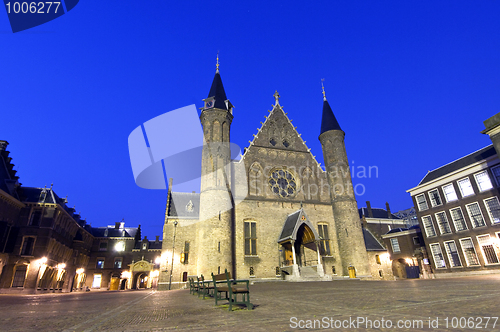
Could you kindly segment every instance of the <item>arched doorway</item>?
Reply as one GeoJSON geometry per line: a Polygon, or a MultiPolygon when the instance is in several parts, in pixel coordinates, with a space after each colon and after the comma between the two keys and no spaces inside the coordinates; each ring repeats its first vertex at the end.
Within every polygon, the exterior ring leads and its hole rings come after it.
{"type": "Polygon", "coordinates": [[[294,278],[299,278],[304,275],[309,275],[314,274],[317,276],[324,277],[324,271],[321,256],[321,248],[319,245],[320,238],[317,232],[305,213],[302,208],[288,216],[285,222],[280,236],[278,242],[280,246],[282,264],[281,271],[285,274],[290,275],[294,278]]]}
{"type": "Polygon", "coordinates": [[[144,273],[146,272],[140,272],[142,273],[137,273],[135,276],[134,289],[143,289],[147,288],[148,280],[148,274],[144,273]]]}

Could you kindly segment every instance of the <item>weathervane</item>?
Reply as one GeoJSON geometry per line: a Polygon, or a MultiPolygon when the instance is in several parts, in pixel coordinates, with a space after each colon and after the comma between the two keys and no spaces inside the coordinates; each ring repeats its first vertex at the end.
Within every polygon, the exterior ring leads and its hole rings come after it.
{"type": "Polygon", "coordinates": [[[323,83],[325,79],[323,79],[325,78],[321,79],[322,90],[323,96],[324,101],[326,101],[326,95],[323,83]]]}
{"type": "Polygon", "coordinates": [[[216,69],[216,73],[219,73],[219,57],[218,56],[219,52],[218,50],[217,56],[216,69]]]}

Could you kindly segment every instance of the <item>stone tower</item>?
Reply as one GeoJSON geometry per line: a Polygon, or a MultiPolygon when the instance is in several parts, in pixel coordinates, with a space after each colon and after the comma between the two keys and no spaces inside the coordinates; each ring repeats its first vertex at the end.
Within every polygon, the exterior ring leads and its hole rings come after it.
{"type": "Polygon", "coordinates": [[[233,117],[232,113],[233,107],[226,96],[217,65],[217,70],[208,96],[204,101],[204,106],[201,112],[200,119],[204,134],[204,142],[202,156],[202,166],[200,194],[200,206],[199,221],[197,225],[197,273],[209,278],[211,273],[223,273],[225,268],[234,275],[234,235],[234,214],[232,198],[230,189],[231,185],[231,169],[230,128],[233,117]]]}
{"type": "Polygon", "coordinates": [[[356,270],[357,275],[370,275],[369,265],[357,205],[354,194],[352,182],[344,141],[345,134],[335,117],[327,100],[323,89],[324,98],[321,131],[319,137],[322,147],[324,159],[329,185],[338,244],[339,254],[341,258],[342,274],[347,275],[349,266],[354,266],[356,270]]]}

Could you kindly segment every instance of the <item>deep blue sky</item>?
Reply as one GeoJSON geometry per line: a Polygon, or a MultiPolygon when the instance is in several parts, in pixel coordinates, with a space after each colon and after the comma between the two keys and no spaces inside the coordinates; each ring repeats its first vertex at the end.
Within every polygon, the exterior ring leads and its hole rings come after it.
{"type": "Polygon", "coordinates": [[[366,186],[365,194],[357,197],[360,207],[369,199],[374,207],[383,207],[388,200],[394,212],[412,205],[406,190],[417,185],[426,172],[490,144],[489,138],[481,133],[484,120],[500,111],[500,1],[325,1],[306,4],[302,1],[259,2],[213,1],[208,2],[176,1],[87,1],[82,1],[69,13],[44,25],[15,34],[11,32],[6,13],[0,14],[1,62],[1,139],[6,139],[23,186],[43,186],[52,183],[57,194],[68,199],[92,226],[104,226],[124,218],[127,226],[142,225],[144,236],[153,237],[162,233],[166,191],[141,189],[134,184],[126,140],[131,131],[144,122],[165,112],[194,103],[199,107],[207,96],[215,71],[215,56],[220,50],[220,70],[227,96],[235,106],[231,140],[245,148],[273,103],[275,89],[281,94],[280,102],[318,160],[323,161],[319,139],[322,103],[321,81],[324,77],[328,100],[346,136],[347,155],[355,166],[378,166],[379,178],[354,180],[366,186]]]}

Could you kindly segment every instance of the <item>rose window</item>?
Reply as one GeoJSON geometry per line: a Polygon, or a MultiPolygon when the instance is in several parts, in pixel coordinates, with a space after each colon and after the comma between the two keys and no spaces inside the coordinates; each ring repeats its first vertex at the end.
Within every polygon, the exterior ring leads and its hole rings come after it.
{"type": "Polygon", "coordinates": [[[280,169],[278,170],[274,170],[271,174],[268,181],[269,184],[273,193],[281,197],[290,197],[295,195],[297,187],[296,181],[293,175],[289,172],[285,170],[280,169]]]}

